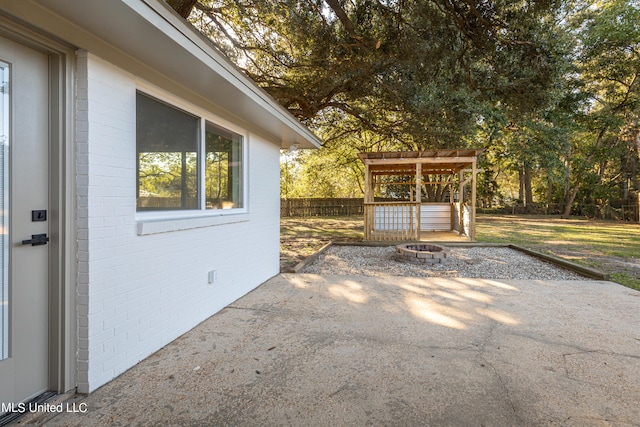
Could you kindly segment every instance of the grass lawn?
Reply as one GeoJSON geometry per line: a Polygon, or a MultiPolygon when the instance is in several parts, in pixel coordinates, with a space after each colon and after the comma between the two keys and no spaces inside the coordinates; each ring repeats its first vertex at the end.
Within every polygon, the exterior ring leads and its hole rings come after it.
{"type": "Polygon", "coordinates": [[[280,266],[282,272],[290,271],[294,266],[317,251],[323,246],[331,241],[350,242],[363,241],[363,216],[353,216],[351,217],[316,217],[294,218],[281,218],[280,249],[280,266]]]}
{"type": "MultiPolygon", "coordinates": [[[[631,288],[640,290],[640,224],[579,219],[564,220],[547,216],[507,216],[479,215],[477,221],[477,242],[511,243],[541,252],[557,256],[610,274],[613,280],[631,288]]],[[[281,271],[288,271],[295,265],[330,241],[357,242],[363,239],[363,219],[361,216],[343,217],[281,218],[281,271]]]]}
{"type": "Polygon", "coordinates": [[[546,216],[495,216],[479,215],[477,222],[477,242],[511,243],[570,260],[575,262],[610,274],[613,280],[626,286],[640,290],[640,225],[622,222],[575,219],[564,220],[546,216]]]}

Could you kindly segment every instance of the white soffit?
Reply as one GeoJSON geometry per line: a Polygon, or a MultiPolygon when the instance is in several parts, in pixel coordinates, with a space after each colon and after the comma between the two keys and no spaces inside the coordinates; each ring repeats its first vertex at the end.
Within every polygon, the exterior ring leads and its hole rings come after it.
{"type": "Polygon", "coordinates": [[[297,142],[301,148],[315,148],[321,145],[320,140],[283,107],[237,68],[200,33],[176,14],[161,0],[13,0],[14,6],[28,15],[28,4],[39,4],[61,18],[57,20],[47,19],[45,10],[22,18],[78,47],[94,53],[135,74],[147,68],[154,69],[179,85],[227,111],[234,116],[257,127],[272,136],[285,148],[297,142]]]}

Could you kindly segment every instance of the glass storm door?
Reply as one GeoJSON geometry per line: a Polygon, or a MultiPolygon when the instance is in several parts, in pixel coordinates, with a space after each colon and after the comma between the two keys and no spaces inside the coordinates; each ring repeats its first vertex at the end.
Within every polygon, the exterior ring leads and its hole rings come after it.
{"type": "Polygon", "coordinates": [[[48,289],[49,247],[48,243],[49,113],[49,61],[47,55],[0,36],[0,333],[0,403],[9,404],[22,402],[38,395],[48,388],[48,289]]]}

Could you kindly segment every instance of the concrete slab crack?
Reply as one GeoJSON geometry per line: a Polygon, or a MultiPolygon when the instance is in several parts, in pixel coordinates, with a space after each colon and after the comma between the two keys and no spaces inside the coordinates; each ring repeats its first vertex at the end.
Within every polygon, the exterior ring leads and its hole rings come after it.
{"type": "Polygon", "coordinates": [[[233,306],[229,305],[224,308],[243,310],[258,311],[262,312],[273,313],[279,313],[279,311],[274,310],[260,309],[262,308],[245,307],[233,306]]]}
{"type": "Polygon", "coordinates": [[[498,381],[509,403],[509,405],[513,413],[520,423],[525,424],[524,421],[517,411],[516,406],[512,398],[512,394],[502,376],[498,370],[485,355],[486,346],[493,336],[499,324],[493,322],[489,324],[489,329],[487,332],[478,349],[478,356],[483,361],[485,366],[487,366],[491,369],[498,381]]]}
{"type": "Polygon", "coordinates": [[[566,358],[566,356],[571,356],[585,354],[593,353],[617,357],[623,357],[636,359],[640,359],[640,355],[629,354],[623,353],[612,352],[601,350],[586,350],[572,353],[564,353],[562,358],[566,358]]]}

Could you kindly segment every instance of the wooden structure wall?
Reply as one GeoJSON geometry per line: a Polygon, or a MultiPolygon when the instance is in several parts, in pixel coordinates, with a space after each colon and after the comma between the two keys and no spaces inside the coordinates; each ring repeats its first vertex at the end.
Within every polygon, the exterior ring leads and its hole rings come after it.
{"type": "Polygon", "coordinates": [[[473,149],[454,150],[414,151],[408,152],[371,152],[358,154],[365,167],[364,222],[365,240],[420,240],[421,224],[425,217],[421,215],[421,209],[432,204],[422,202],[422,187],[428,185],[447,185],[450,196],[450,224],[449,231],[457,231],[461,234],[466,234],[470,241],[475,241],[476,193],[477,157],[483,150],[473,149]],[[383,183],[380,177],[411,177],[410,181],[390,182],[396,184],[409,184],[411,188],[409,201],[375,202],[375,188],[383,183]],[[439,175],[449,178],[439,181],[424,181],[424,176],[439,175]],[[464,202],[466,185],[470,185],[471,195],[468,206],[464,202]],[[459,202],[454,202],[453,195],[457,192],[459,202]]]}

